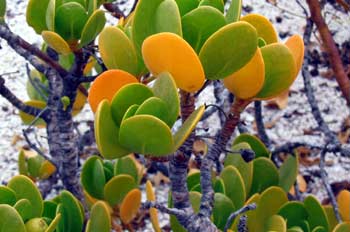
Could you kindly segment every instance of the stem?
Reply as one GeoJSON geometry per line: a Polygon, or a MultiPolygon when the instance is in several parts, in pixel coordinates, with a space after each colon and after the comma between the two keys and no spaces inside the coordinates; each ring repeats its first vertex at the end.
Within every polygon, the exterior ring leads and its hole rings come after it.
{"type": "Polygon", "coordinates": [[[270,148],[271,144],[271,142],[266,132],[265,127],[263,120],[262,109],[262,105],[261,101],[255,101],[254,103],[255,113],[255,117],[258,133],[260,138],[267,148],[270,148]]]}

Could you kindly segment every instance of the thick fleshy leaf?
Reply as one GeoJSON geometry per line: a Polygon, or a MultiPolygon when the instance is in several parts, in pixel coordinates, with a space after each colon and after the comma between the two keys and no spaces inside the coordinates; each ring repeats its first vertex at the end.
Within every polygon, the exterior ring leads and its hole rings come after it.
{"type": "Polygon", "coordinates": [[[133,105],[132,105],[128,108],[123,117],[122,121],[123,121],[135,115],[136,112],[139,107],[139,105],[135,104],[133,105]]]}
{"type": "Polygon", "coordinates": [[[33,156],[28,158],[27,162],[28,170],[28,174],[33,177],[39,177],[40,173],[40,168],[45,159],[41,156],[39,155],[35,155],[33,156]]]}
{"type": "Polygon", "coordinates": [[[278,36],[271,22],[265,17],[261,15],[257,14],[249,14],[243,17],[239,20],[247,22],[254,26],[258,33],[258,36],[262,38],[268,44],[274,43],[278,42],[278,36]]]}
{"type": "Polygon", "coordinates": [[[95,115],[95,133],[96,143],[101,154],[107,159],[113,159],[122,157],[130,153],[119,141],[119,129],[112,118],[111,108],[107,100],[103,100],[100,104],[95,115]]]}
{"type": "Polygon", "coordinates": [[[198,5],[199,7],[204,6],[210,6],[218,10],[223,13],[224,11],[224,4],[223,0],[201,0],[198,5]]]}
{"type": "Polygon", "coordinates": [[[110,104],[114,96],[118,91],[122,87],[127,84],[134,83],[138,83],[138,80],[132,75],[125,71],[115,69],[117,70],[109,70],[104,72],[98,76],[92,84],[89,91],[88,100],[91,108],[95,113],[99,104],[102,100],[107,99],[110,104]]]}
{"type": "Polygon", "coordinates": [[[50,31],[42,31],[41,35],[46,43],[57,52],[60,54],[67,55],[72,52],[67,42],[58,34],[54,32],[50,31]]]}
{"type": "Polygon", "coordinates": [[[120,209],[120,217],[122,221],[126,224],[129,224],[133,219],[136,215],[141,205],[141,191],[138,189],[133,189],[125,196],[121,204],[120,209]]]}
{"type": "Polygon", "coordinates": [[[102,59],[104,63],[108,69],[120,69],[130,73],[136,76],[138,75],[138,60],[135,49],[131,41],[124,32],[120,28],[110,26],[103,29],[99,36],[99,49],[102,59]]]}
{"type": "MultiPolygon", "coordinates": [[[[149,210],[151,223],[152,223],[153,228],[155,232],[161,232],[161,230],[158,218],[158,214],[157,209],[153,208],[150,208],[149,210]]],[[[148,180],[146,183],[146,198],[149,202],[150,201],[154,202],[156,199],[153,188],[152,183],[148,180]]]]}
{"type": "Polygon", "coordinates": [[[342,223],[338,225],[334,228],[333,232],[346,232],[350,231],[350,222],[346,222],[342,223]]]}
{"type": "Polygon", "coordinates": [[[290,228],[286,231],[289,232],[304,232],[304,230],[300,227],[293,227],[291,228],[290,228]]]}
{"type": "Polygon", "coordinates": [[[265,79],[264,86],[256,96],[256,98],[261,99],[269,99],[277,96],[285,91],[290,87],[294,80],[296,75],[296,64],[293,56],[289,49],[285,45],[277,43],[273,43],[265,46],[261,48],[265,66],[265,79]]]}
{"type": "Polygon", "coordinates": [[[43,97],[48,95],[47,91],[42,88],[38,88],[40,89],[42,94],[40,94],[37,90],[33,85],[32,82],[35,83],[40,83],[44,85],[45,86],[47,86],[45,82],[43,82],[43,75],[35,69],[31,69],[29,75],[26,85],[26,88],[27,94],[30,99],[31,100],[46,101],[43,97]],[[31,80],[28,79],[31,78],[31,80]],[[43,93],[44,96],[42,96],[43,93]]]}
{"type": "Polygon", "coordinates": [[[26,18],[28,25],[30,25],[34,29],[37,34],[40,34],[43,30],[47,30],[48,29],[45,20],[47,8],[50,0],[30,0],[27,7],[26,14],[26,18]]]}
{"type": "Polygon", "coordinates": [[[84,27],[82,31],[81,38],[79,46],[81,48],[86,45],[93,41],[102,30],[104,27],[106,22],[106,18],[104,12],[101,10],[96,10],[89,18],[84,27]]]}
{"type": "Polygon", "coordinates": [[[87,224],[86,231],[87,232],[98,232],[96,231],[103,232],[110,232],[111,228],[111,218],[110,214],[109,209],[105,202],[101,201],[98,201],[98,202],[94,204],[91,210],[90,219],[87,224]]]}
{"type": "Polygon", "coordinates": [[[282,188],[287,192],[289,191],[295,182],[296,179],[298,174],[298,158],[294,156],[290,155],[284,162],[279,169],[279,186],[282,188]]]}
{"type": "Polygon", "coordinates": [[[3,23],[4,22],[4,18],[6,14],[6,0],[1,0],[0,3],[0,23],[3,23]]]}
{"type": "MultiPolygon", "coordinates": [[[[302,38],[298,35],[294,35],[290,37],[289,37],[285,44],[289,49],[293,56],[296,64],[296,72],[297,72],[301,69],[304,58],[304,43],[302,38]]],[[[297,73],[296,74],[295,78],[297,77],[297,73]]]]}
{"type": "Polygon", "coordinates": [[[251,231],[264,231],[264,225],[267,220],[273,215],[275,215],[278,211],[280,207],[288,201],[287,195],[281,188],[277,187],[270,187],[261,194],[259,202],[256,211],[256,221],[253,223],[256,223],[255,228],[256,229],[251,231]]]}
{"type": "Polygon", "coordinates": [[[45,200],[44,203],[44,208],[43,212],[42,217],[51,218],[49,219],[54,219],[56,216],[57,205],[58,205],[57,203],[49,200],[45,200]]]}
{"type": "Polygon", "coordinates": [[[244,142],[248,143],[255,153],[256,157],[256,158],[261,157],[265,157],[269,158],[270,157],[270,153],[266,147],[261,141],[260,139],[255,136],[248,134],[245,133],[241,134],[235,139],[233,143],[234,145],[244,142]]]}
{"type": "Polygon", "coordinates": [[[175,152],[185,141],[194,129],[204,113],[205,109],[205,105],[201,106],[193,112],[192,113],[186,120],[177,132],[175,133],[174,138],[174,145],[173,152],[175,152]]]}
{"type": "Polygon", "coordinates": [[[61,215],[61,220],[60,220],[56,229],[57,232],[76,231],[82,231],[83,227],[83,222],[84,218],[81,210],[79,201],[69,192],[65,190],[63,190],[60,195],[59,200],[60,198],[60,203],[58,206],[57,210],[57,214],[60,213],[61,215]]]}
{"type": "Polygon", "coordinates": [[[16,202],[16,197],[15,192],[11,189],[5,186],[0,186],[0,204],[7,204],[11,206],[15,204],[16,202]]]}
{"type": "Polygon", "coordinates": [[[187,14],[182,17],[183,38],[191,45],[194,50],[198,53],[206,40],[215,32],[220,28],[226,25],[225,17],[223,15],[220,11],[212,7],[208,6],[202,6],[193,10],[187,14]]]}
{"type": "Polygon", "coordinates": [[[49,161],[48,160],[44,160],[41,165],[40,169],[39,170],[39,178],[41,179],[45,179],[49,178],[52,174],[56,172],[56,170],[57,170],[55,165],[49,161]]]}
{"type": "Polygon", "coordinates": [[[46,25],[48,30],[53,32],[54,30],[55,32],[55,22],[56,4],[56,0],[49,0],[48,6],[47,7],[45,21],[46,19],[46,25]]]}
{"type": "Polygon", "coordinates": [[[130,118],[129,118],[122,122],[120,129],[119,136],[120,143],[125,147],[131,151],[142,154],[149,154],[155,156],[161,156],[168,155],[172,152],[174,145],[173,138],[170,129],[164,122],[157,118],[153,116],[149,115],[136,115],[130,118]]]}
{"type": "Polygon", "coordinates": [[[81,174],[81,182],[83,186],[85,191],[86,191],[93,197],[99,199],[103,199],[104,195],[103,189],[106,182],[105,174],[104,173],[103,166],[102,162],[100,158],[96,156],[92,156],[84,163],[81,174]]]}
{"type": "Polygon", "coordinates": [[[265,157],[259,157],[253,161],[253,176],[251,188],[250,193],[249,195],[253,195],[255,193],[260,193],[269,187],[278,185],[279,180],[279,176],[277,168],[275,166],[271,160],[265,157]]]}
{"type": "Polygon", "coordinates": [[[189,12],[193,10],[198,7],[199,1],[200,0],[175,0],[178,6],[180,13],[181,16],[183,16],[189,12]]]}
{"type": "Polygon", "coordinates": [[[180,103],[178,91],[176,85],[176,83],[171,75],[172,74],[166,73],[168,72],[164,72],[160,74],[159,74],[156,80],[153,85],[152,89],[155,96],[163,100],[167,105],[167,109],[169,113],[168,118],[168,122],[170,127],[174,124],[177,119],[179,115],[180,109],[180,103]]]}
{"type": "Polygon", "coordinates": [[[232,0],[230,5],[227,11],[225,16],[227,23],[230,23],[238,21],[240,19],[242,6],[242,0],[232,0]]]}
{"type": "Polygon", "coordinates": [[[5,204],[0,204],[0,219],[1,217],[0,224],[0,232],[26,232],[26,229],[22,219],[20,216],[13,207],[10,206],[5,204]]]}
{"type": "Polygon", "coordinates": [[[45,232],[54,232],[56,229],[60,220],[61,220],[61,214],[57,214],[52,221],[48,227],[45,232]]]}
{"type": "Polygon", "coordinates": [[[346,221],[350,221],[350,192],[346,190],[343,190],[338,194],[337,199],[337,200],[339,208],[339,212],[342,218],[342,220],[346,221]]]}
{"type": "Polygon", "coordinates": [[[14,207],[21,217],[23,221],[27,221],[28,219],[33,218],[32,209],[33,207],[29,200],[25,199],[21,199],[16,202],[16,204],[12,207],[14,207]]]}
{"type": "Polygon", "coordinates": [[[289,228],[295,226],[299,226],[303,221],[307,220],[308,216],[308,213],[305,208],[303,204],[304,203],[293,201],[289,202],[288,202],[281,207],[278,212],[278,215],[281,215],[287,222],[287,227],[289,228]]]}
{"type": "MultiPolygon", "coordinates": [[[[18,157],[18,166],[19,174],[24,175],[28,175],[27,159],[25,153],[23,149],[21,149],[19,154],[18,157]]],[[[1,200],[0,202],[1,205],[1,200]]],[[[1,199],[1,196],[0,198],[1,199]]]]}
{"type": "Polygon", "coordinates": [[[144,42],[142,46],[142,54],[147,67],[155,76],[163,72],[169,72],[174,79],[178,87],[188,92],[194,92],[200,89],[204,83],[204,72],[200,61],[196,53],[188,43],[176,34],[164,32],[150,36],[144,42]]]}
{"type": "Polygon", "coordinates": [[[311,231],[312,230],[318,226],[320,226],[324,227],[328,232],[328,220],[325,212],[321,205],[318,201],[314,196],[310,195],[304,200],[304,204],[309,216],[308,219],[308,220],[310,227],[311,231]]]}
{"type": "Polygon", "coordinates": [[[88,19],[87,13],[84,7],[80,4],[76,2],[69,2],[63,4],[57,8],[55,18],[55,31],[63,38],[69,43],[73,43],[79,40],[83,29],[85,24],[88,19]]]}
{"type": "Polygon", "coordinates": [[[169,117],[169,113],[167,108],[167,104],[161,99],[157,97],[151,97],[147,99],[140,105],[135,113],[135,115],[151,115],[156,117],[166,123],[171,129],[172,125],[168,119],[169,117]]]}
{"type": "MultiPolygon", "coordinates": [[[[224,164],[225,167],[231,165],[237,168],[237,169],[241,175],[242,178],[245,186],[246,193],[249,193],[251,188],[253,172],[253,163],[244,161],[240,153],[231,153],[226,156],[226,158],[224,164]]],[[[232,146],[232,150],[247,149],[251,149],[250,145],[245,142],[243,142],[232,146]]]]}
{"type": "Polygon", "coordinates": [[[32,217],[39,217],[42,215],[43,209],[43,200],[39,191],[31,180],[27,177],[22,175],[18,175],[18,176],[13,177],[9,182],[7,186],[15,192],[16,198],[18,200],[23,199],[27,199],[30,203],[32,206],[32,217]]]}
{"type": "Polygon", "coordinates": [[[104,192],[105,200],[113,207],[116,205],[121,203],[128,192],[135,188],[137,186],[134,180],[130,175],[122,174],[121,175],[115,176],[106,184],[104,188],[104,192]]]}
{"type": "Polygon", "coordinates": [[[287,228],[285,220],[281,216],[277,215],[274,215],[267,219],[267,221],[265,223],[265,227],[264,231],[284,232],[286,232],[287,228]]]}
{"type": "Polygon", "coordinates": [[[323,207],[327,217],[329,225],[329,230],[332,231],[333,231],[333,229],[337,226],[338,222],[334,212],[333,206],[331,205],[324,205],[323,207]]]}
{"type": "Polygon", "coordinates": [[[189,190],[193,189],[193,187],[199,184],[200,184],[200,171],[197,169],[191,169],[187,177],[187,187],[189,190]]]}
{"type": "Polygon", "coordinates": [[[137,83],[133,83],[135,84],[128,84],[120,88],[119,90],[114,96],[112,100],[111,107],[112,116],[114,120],[118,126],[120,125],[122,120],[125,113],[128,109],[131,106],[135,104],[139,105],[141,104],[147,99],[154,96],[152,90],[145,85],[137,83]]]}
{"type": "Polygon", "coordinates": [[[114,175],[127,174],[133,177],[135,182],[138,183],[139,183],[140,179],[139,172],[137,168],[134,160],[129,156],[128,157],[124,157],[117,160],[114,167],[114,175]]]}
{"type": "Polygon", "coordinates": [[[84,7],[85,9],[86,5],[86,0],[56,0],[56,8],[57,8],[62,5],[66,3],[73,2],[77,3],[84,7]]]}
{"type": "Polygon", "coordinates": [[[140,0],[135,10],[134,18],[133,19],[132,36],[138,53],[141,54],[141,48],[143,43],[146,38],[153,34],[161,32],[171,32],[182,36],[181,22],[181,18],[179,10],[174,0],[154,0],[150,1],[146,0],[140,0]]]}
{"type": "Polygon", "coordinates": [[[215,181],[214,180],[213,188],[215,193],[221,193],[226,194],[226,192],[224,182],[222,178],[221,177],[217,177],[215,181]]]}
{"type": "MultiPolygon", "coordinates": [[[[25,125],[30,125],[35,119],[35,117],[26,113],[22,111],[19,111],[19,115],[22,121],[25,125]]],[[[32,100],[25,102],[26,105],[33,106],[40,109],[44,109],[46,107],[46,103],[42,101],[32,100]]],[[[47,124],[41,118],[34,123],[34,125],[39,126],[44,126],[47,124]]]]}
{"type": "Polygon", "coordinates": [[[264,84],[265,78],[265,70],[264,61],[260,49],[258,48],[255,54],[251,60],[243,67],[236,72],[235,72],[224,79],[224,84],[227,89],[237,97],[241,99],[248,99],[254,97],[260,91],[264,84]]]}
{"type": "Polygon", "coordinates": [[[314,232],[328,232],[328,230],[327,230],[323,227],[322,226],[318,226],[316,227],[311,231],[314,232]]]}
{"type": "Polygon", "coordinates": [[[237,209],[241,208],[244,204],[246,197],[246,193],[245,188],[242,177],[241,176],[238,170],[233,166],[228,166],[224,168],[224,169],[220,175],[220,176],[224,182],[224,183],[226,194],[231,200],[237,209]]]}
{"type": "Polygon", "coordinates": [[[256,52],[257,46],[257,33],[254,27],[245,22],[236,22],[227,25],[221,28],[209,37],[207,41],[204,44],[199,54],[199,57],[205,71],[206,78],[212,80],[222,79],[237,71],[250,61],[256,52]]]}
{"type": "Polygon", "coordinates": [[[213,221],[216,226],[221,230],[223,230],[226,224],[228,217],[235,211],[235,207],[231,200],[225,195],[221,193],[215,193],[214,197],[213,216],[213,221]]]}
{"type": "MultiPolygon", "coordinates": [[[[248,218],[247,227],[249,231],[255,231],[256,223],[257,221],[256,216],[257,218],[256,211],[257,210],[250,210],[252,211],[248,211],[246,214],[248,218]]],[[[257,193],[252,196],[246,201],[245,205],[250,205],[248,204],[256,203],[258,206],[260,199],[260,194],[257,193]]],[[[234,227],[236,230],[239,221],[238,218],[237,218],[234,223],[234,227]]]]}

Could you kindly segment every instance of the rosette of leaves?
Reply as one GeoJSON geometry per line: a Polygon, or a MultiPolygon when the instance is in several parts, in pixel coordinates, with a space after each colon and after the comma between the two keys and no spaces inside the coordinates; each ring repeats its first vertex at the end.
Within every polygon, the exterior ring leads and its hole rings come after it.
{"type": "Polygon", "coordinates": [[[60,54],[66,55],[87,45],[94,40],[104,27],[106,19],[103,11],[98,9],[101,3],[103,2],[95,0],[44,0],[30,0],[28,4],[26,15],[27,23],[34,29],[36,33],[41,34],[46,43],[60,54]]]}
{"type": "Polygon", "coordinates": [[[113,211],[113,210],[117,210],[121,220],[126,224],[130,223],[137,213],[141,203],[141,191],[137,188],[141,180],[143,170],[137,164],[134,158],[130,156],[125,157],[115,160],[115,162],[108,161],[104,161],[100,158],[96,156],[92,156],[85,162],[82,170],[81,179],[87,201],[90,206],[101,200],[108,203],[109,213],[109,218],[113,211]]]}
{"type": "Polygon", "coordinates": [[[112,159],[121,157],[131,153],[135,153],[148,154],[154,156],[162,156],[170,154],[177,150],[182,144],[194,128],[204,111],[204,106],[200,107],[195,111],[191,115],[177,132],[173,136],[171,129],[178,117],[179,113],[179,98],[175,82],[170,74],[166,72],[159,74],[152,88],[137,82],[137,79],[130,74],[120,70],[110,70],[100,75],[91,86],[89,97],[89,102],[93,110],[96,109],[95,118],[95,134],[96,140],[99,150],[104,157],[108,159],[112,159]]]}
{"type": "Polygon", "coordinates": [[[56,168],[52,163],[41,156],[35,152],[32,152],[21,150],[18,157],[18,162],[19,172],[21,175],[25,175],[29,177],[33,180],[40,179],[45,179],[49,178],[52,174],[56,172],[56,168]]]}

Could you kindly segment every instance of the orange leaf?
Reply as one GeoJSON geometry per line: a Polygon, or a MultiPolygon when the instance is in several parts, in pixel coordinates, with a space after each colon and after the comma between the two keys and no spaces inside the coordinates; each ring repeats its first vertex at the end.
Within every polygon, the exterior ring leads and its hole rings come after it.
{"type": "Polygon", "coordinates": [[[140,207],[141,203],[141,191],[138,189],[133,189],[126,195],[121,204],[120,211],[120,216],[122,221],[126,224],[130,223],[136,215],[140,207]]]}
{"type": "Polygon", "coordinates": [[[342,218],[342,220],[346,221],[350,221],[350,192],[346,190],[342,190],[338,195],[337,197],[337,201],[339,206],[339,211],[342,218]]]}

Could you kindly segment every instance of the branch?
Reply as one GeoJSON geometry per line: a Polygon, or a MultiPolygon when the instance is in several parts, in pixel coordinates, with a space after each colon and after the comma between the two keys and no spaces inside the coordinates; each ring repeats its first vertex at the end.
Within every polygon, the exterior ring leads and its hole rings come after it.
{"type": "Polygon", "coordinates": [[[324,46],[329,56],[329,61],[334,72],[336,80],[343,95],[349,107],[350,105],[350,81],[346,74],[345,70],[340,57],[336,44],[330,31],[321,13],[321,8],[319,0],[307,0],[311,15],[311,18],[316,25],[320,35],[323,42],[323,46],[324,46]]]}
{"type": "Polygon", "coordinates": [[[227,220],[227,222],[225,226],[223,231],[226,232],[227,232],[227,231],[230,227],[234,220],[238,215],[246,212],[251,210],[255,210],[257,206],[256,203],[254,203],[247,205],[242,208],[231,214],[227,220]]]}
{"type": "Polygon", "coordinates": [[[339,212],[339,208],[337,203],[336,198],[333,192],[329,183],[327,174],[325,170],[325,158],[327,150],[326,148],[327,146],[326,144],[325,149],[323,149],[321,153],[320,162],[319,167],[320,165],[320,170],[321,178],[329,197],[330,197],[331,204],[332,204],[336,219],[337,219],[338,223],[342,223],[342,220],[339,212]]]}
{"type": "Polygon", "coordinates": [[[0,37],[6,40],[10,47],[23,57],[29,62],[40,72],[45,73],[47,70],[47,66],[41,61],[43,61],[48,65],[54,69],[63,77],[67,75],[68,73],[64,68],[46,54],[36,47],[34,45],[30,44],[23,39],[12,32],[6,24],[0,24],[0,37]]]}
{"type": "MultiPolygon", "coordinates": [[[[25,104],[20,100],[5,86],[5,82],[4,78],[0,76],[0,95],[1,95],[6,99],[14,106],[19,110],[24,112],[30,115],[35,116],[39,115],[40,114],[42,110],[38,108],[31,106],[25,104]]],[[[45,115],[42,115],[41,118],[45,120],[45,115]]]]}
{"type": "Polygon", "coordinates": [[[175,208],[168,208],[163,205],[156,202],[152,202],[148,201],[144,203],[143,203],[142,207],[146,209],[155,208],[159,210],[161,212],[166,213],[170,215],[173,215],[177,217],[186,217],[188,216],[186,212],[183,210],[182,210],[175,208]]]}
{"type": "Polygon", "coordinates": [[[270,148],[271,144],[271,142],[266,132],[265,127],[263,120],[262,109],[262,105],[261,101],[255,101],[254,104],[255,113],[255,117],[257,128],[258,133],[260,138],[267,148],[270,148]]]}

